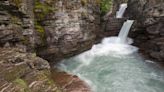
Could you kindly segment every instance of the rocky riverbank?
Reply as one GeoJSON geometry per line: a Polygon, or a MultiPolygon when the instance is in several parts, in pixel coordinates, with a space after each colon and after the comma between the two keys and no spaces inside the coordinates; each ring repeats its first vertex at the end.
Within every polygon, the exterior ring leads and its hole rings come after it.
{"type": "Polygon", "coordinates": [[[52,78],[59,86],[64,92],[92,92],[91,89],[88,84],[81,80],[78,76],[66,73],[66,72],[58,70],[58,69],[53,68],[51,71],[52,73],[52,78]]]}

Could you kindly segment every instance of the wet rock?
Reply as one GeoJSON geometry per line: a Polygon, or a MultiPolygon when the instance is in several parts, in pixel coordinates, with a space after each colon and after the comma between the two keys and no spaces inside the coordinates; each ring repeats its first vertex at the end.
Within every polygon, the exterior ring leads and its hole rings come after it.
{"type": "Polygon", "coordinates": [[[50,70],[49,72],[50,67],[47,61],[44,60],[38,57],[36,57],[36,55],[32,53],[27,53],[20,49],[16,48],[0,48],[0,78],[1,82],[0,85],[0,91],[3,92],[61,92],[52,80],[51,81],[50,74],[50,70]]]}
{"type": "Polygon", "coordinates": [[[60,87],[66,92],[92,92],[89,86],[87,85],[89,84],[87,84],[76,76],[74,75],[69,74],[65,72],[60,71],[56,69],[52,69],[52,77],[55,82],[56,80],[57,85],[58,83],[60,87]]]}

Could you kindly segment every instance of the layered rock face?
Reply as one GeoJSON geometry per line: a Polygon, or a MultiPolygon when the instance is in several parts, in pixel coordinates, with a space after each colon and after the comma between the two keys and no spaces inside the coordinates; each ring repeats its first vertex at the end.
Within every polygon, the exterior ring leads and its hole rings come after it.
{"type": "MultiPolygon", "coordinates": [[[[51,73],[49,72],[50,67],[47,61],[35,56],[34,52],[37,51],[37,55],[38,55],[50,61],[56,61],[70,56],[75,55],[90,48],[96,40],[97,35],[99,31],[100,32],[99,28],[100,22],[99,0],[38,0],[1,0],[0,3],[0,67],[1,65],[0,78],[1,81],[0,86],[0,91],[5,92],[60,92],[60,91],[53,81],[49,78],[51,73]]],[[[83,84],[85,88],[90,89],[83,84]]],[[[81,82],[80,79],[76,78],[81,82]]],[[[70,84],[70,89],[72,86],[70,84]]]]}
{"type": "Polygon", "coordinates": [[[148,57],[152,59],[152,60],[159,61],[163,62],[164,60],[164,1],[162,0],[129,0],[128,5],[128,13],[131,19],[137,20],[137,22],[136,29],[131,32],[131,37],[133,37],[135,41],[135,44],[140,47],[142,52],[148,57]]]}
{"type": "Polygon", "coordinates": [[[47,61],[40,58],[35,55],[37,54],[31,53],[27,53],[29,52],[33,52],[35,48],[36,40],[34,39],[38,36],[35,34],[34,25],[34,14],[33,12],[34,4],[33,0],[1,0],[0,3],[0,82],[0,91],[3,92],[60,92],[60,91],[56,85],[50,77],[50,66],[47,61]]]}
{"type": "Polygon", "coordinates": [[[56,9],[55,12],[52,12],[46,16],[46,17],[41,23],[44,28],[45,32],[46,41],[45,46],[41,47],[38,47],[41,49],[38,49],[38,55],[50,61],[60,60],[61,58],[71,56],[82,52],[83,51],[90,49],[94,42],[98,33],[96,32],[100,32],[99,26],[100,22],[100,17],[99,4],[98,0],[54,0],[56,1],[52,1],[51,4],[54,9],[56,9]]]}
{"type": "Polygon", "coordinates": [[[35,42],[34,37],[34,27],[33,16],[34,18],[33,9],[33,0],[1,0],[0,3],[0,35],[0,44],[1,46],[5,46],[6,43],[8,47],[9,46],[15,46],[25,44],[27,48],[27,50],[32,50],[34,47],[35,42]]]}
{"type": "Polygon", "coordinates": [[[0,39],[0,44],[1,46],[14,47],[14,46],[26,48],[28,52],[29,51],[35,51],[37,50],[38,55],[50,61],[59,60],[63,58],[78,54],[79,53],[88,49],[92,46],[95,41],[96,38],[100,31],[99,24],[100,26],[100,18],[99,1],[97,0],[79,0],[75,1],[61,0],[51,0],[47,1],[35,0],[1,0],[0,3],[0,34],[1,32],[0,39]]]}
{"type": "Polygon", "coordinates": [[[48,62],[38,57],[37,58],[35,54],[25,52],[24,50],[16,48],[0,48],[0,82],[0,91],[3,92],[61,92],[50,78],[50,74],[49,67],[50,69],[48,62]]]}

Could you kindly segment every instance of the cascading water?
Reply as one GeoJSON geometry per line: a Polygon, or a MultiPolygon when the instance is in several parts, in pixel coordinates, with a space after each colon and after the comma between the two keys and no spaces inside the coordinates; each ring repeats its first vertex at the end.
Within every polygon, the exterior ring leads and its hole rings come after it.
{"type": "Polygon", "coordinates": [[[120,39],[120,43],[126,43],[128,39],[127,39],[130,28],[132,25],[134,21],[135,20],[127,20],[123,25],[123,26],[118,36],[120,39]]]}
{"type": "Polygon", "coordinates": [[[127,3],[124,3],[120,5],[119,11],[117,11],[116,16],[116,18],[122,18],[125,11],[127,7],[127,3]]]}
{"type": "Polygon", "coordinates": [[[125,22],[120,32],[118,37],[112,37],[104,38],[101,43],[93,46],[92,49],[69,59],[64,60],[56,66],[58,67],[58,68],[67,72],[78,76],[82,79],[89,84],[93,91],[94,92],[164,92],[164,74],[161,69],[155,65],[152,65],[155,63],[145,62],[137,53],[138,48],[130,45],[133,41],[129,38],[127,38],[130,28],[133,23],[133,20],[127,20],[129,21],[125,22]]]}

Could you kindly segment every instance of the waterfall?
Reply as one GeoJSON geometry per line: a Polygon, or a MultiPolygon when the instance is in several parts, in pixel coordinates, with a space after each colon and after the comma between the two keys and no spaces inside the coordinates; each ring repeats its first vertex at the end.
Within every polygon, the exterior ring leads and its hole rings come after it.
{"type": "Polygon", "coordinates": [[[123,25],[120,31],[118,36],[120,40],[120,43],[127,43],[127,40],[128,34],[132,25],[134,22],[134,20],[127,20],[123,25]]]}
{"type": "MultiPolygon", "coordinates": [[[[137,54],[138,48],[129,44],[133,43],[132,42],[132,40],[128,38],[128,34],[132,25],[134,22],[134,20],[127,20],[123,25],[118,36],[104,38],[101,43],[94,45],[93,45],[92,49],[85,52],[81,54],[66,60],[64,60],[60,63],[59,63],[57,67],[62,70],[66,71],[69,73],[77,75],[78,77],[82,79],[87,83],[89,84],[93,91],[94,92],[163,92],[164,88],[163,89],[164,83],[164,72],[160,70],[160,68],[151,64],[153,64],[151,61],[143,62],[144,60],[137,54]]],[[[125,11],[127,7],[127,4],[121,4],[120,7],[119,11],[117,13],[116,18],[122,18],[125,11]]]]}
{"type": "Polygon", "coordinates": [[[124,3],[120,5],[119,11],[117,11],[116,16],[116,18],[122,18],[125,11],[127,7],[127,3],[124,3]]]}

